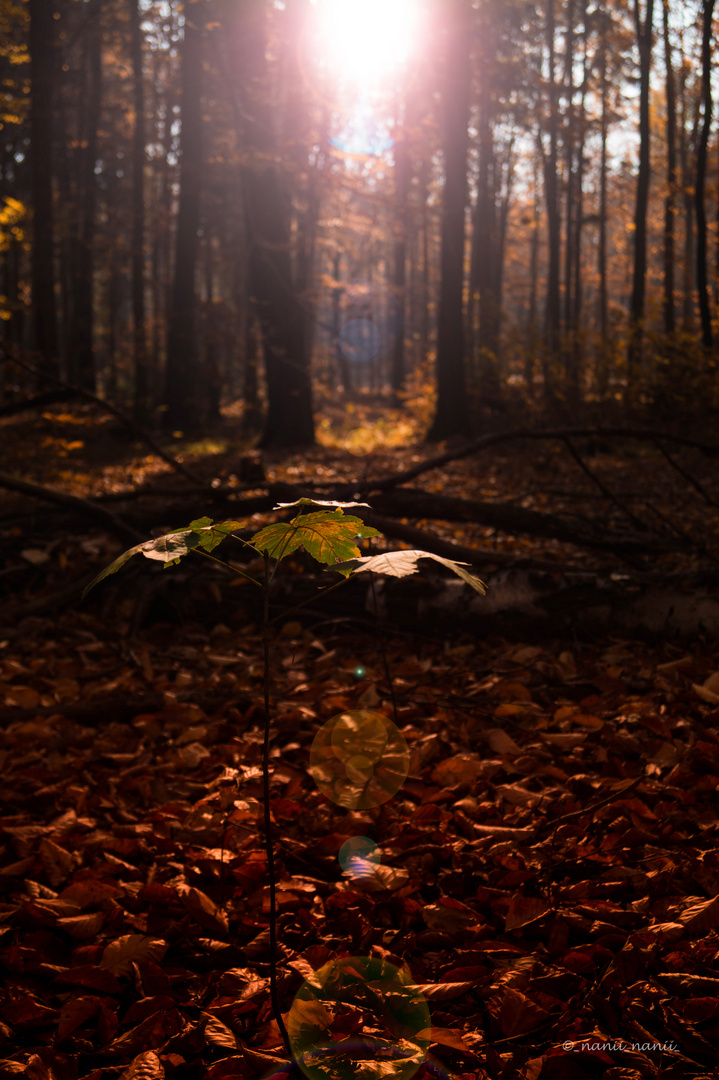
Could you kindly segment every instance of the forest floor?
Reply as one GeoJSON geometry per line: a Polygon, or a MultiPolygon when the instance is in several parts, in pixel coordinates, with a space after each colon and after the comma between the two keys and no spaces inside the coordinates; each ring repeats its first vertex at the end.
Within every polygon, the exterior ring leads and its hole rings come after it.
{"type": "MultiPolygon", "coordinates": [[[[338,1043],[367,1059],[351,1069],[365,1080],[408,1080],[407,1056],[393,1061],[391,1048],[428,1050],[416,1079],[557,1080],[716,1077],[719,1034],[719,644],[708,639],[641,641],[615,635],[521,640],[475,636],[435,624],[408,629],[343,615],[282,620],[272,645],[274,689],[272,807],[279,886],[279,992],[285,1016],[311,973],[346,956],[382,960],[385,980],[371,982],[364,1005],[339,1000],[317,1022],[322,1042],[335,1047],[311,1073],[316,1080],[344,1076],[338,1043]],[[400,730],[410,750],[409,775],[394,797],[374,809],[347,811],[324,797],[307,768],[316,730],[338,713],[377,711],[400,730]],[[391,972],[406,965],[432,1016],[423,1033],[398,1028],[393,1008],[402,992],[391,972]],[[375,841],[381,861],[372,867],[338,862],[341,844],[358,835],[375,841]]],[[[262,640],[247,588],[179,569],[159,577],[175,583],[157,604],[141,584],[158,576],[144,563],[79,603],[77,580],[102,568],[121,548],[103,529],[9,492],[0,501],[4,564],[0,569],[0,764],[0,1078],[27,1075],[32,1080],[251,1080],[282,1071],[285,1053],[269,999],[268,886],[261,813],[262,640]]],[[[103,495],[116,512],[141,504],[162,530],[186,523],[167,519],[163,491],[187,488],[187,482],[91,411],[52,409],[43,417],[1,422],[6,469],[82,497],[103,495]],[[145,483],[156,493],[125,503],[122,497],[145,483]]],[[[613,513],[572,459],[544,445],[533,452],[507,446],[428,475],[424,489],[595,515],[613,513]]],[[[702,532],[706,546],[717,533],[715,510],[649,450],[587,447],[585,457],[623,499],[650,493],[656,510],[702,532]]],[[[397,471],[426,456],[422,446],[386,446],[360,458],[356,452],[320,446],[303,457],[266,456],[269,481],[350,480],[397,471]]],[[[202,480],[239,487],[243,445],[225,428],[211,438],[173,448],[202,480]]],[[[570,549],[556,540],[502,536],[484,527],[440,523],[435,530],[457,541],[563,562],[570,549]]],[[[681,462],[701,484],[710,484],[710,467],[687,451],[681,462]]],[[[573,563],[613,566],[610,555],[570,550],[573,563]]],[[[701,556],[691,552],[656,557],[668,572],[701,556]]]]}

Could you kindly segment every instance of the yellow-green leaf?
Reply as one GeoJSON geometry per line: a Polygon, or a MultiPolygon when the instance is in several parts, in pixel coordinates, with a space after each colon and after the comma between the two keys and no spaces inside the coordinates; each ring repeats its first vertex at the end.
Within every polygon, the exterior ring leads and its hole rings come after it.
{"type": "Polygon", "coordinates": [[[376,530],[368,527],[358,518],[344,515],[340,508],[334,512],[324,511],[296,516],[291,522],[271,525],[261,530],[252,537],[252,542],[259,551],[265,552],[271,557],[279,560],[301,547],[317,561],[328,566],[361,555],[355,541],[359,534],[365,537],[382,535],[376,530]]]}

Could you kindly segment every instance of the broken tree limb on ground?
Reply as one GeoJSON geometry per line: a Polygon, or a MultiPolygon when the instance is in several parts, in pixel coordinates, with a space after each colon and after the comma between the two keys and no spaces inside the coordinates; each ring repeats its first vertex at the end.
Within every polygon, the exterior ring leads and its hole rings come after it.
{"type": "Polygon", "coordinates": [[[613,439],[635,440],[652,442],[659,440],[698,450],[708,457],[719,457],[719,446],[684,437],[650,429],[617,427],[613,428],[568,428],[538,430],[526,428],[517,428],[509,431],[492,433],[424,460],[409,468],[376,480],[368,480],[342,486],[343,497],[348,497],[348,493],[365,494],[369,491],[387,491],[406,483],[427,472],[478,453],[493,446],[508,442],[524,440],[557,440],[563,442],[568,438],[590,438],[598,440],[613,439]]]}
{"type": "Polygon", "coordinates": [[[0,472],[0,487],[28,495],[36,499],[54,504],[70,510],[83,517],[88,518],[105,527],[113,534],[125,542],[137,543],[145,537],[110,511],[95,503],[64,492],[52,487],[41,485],[0,472]]]}
{"type": "Polygon", "coordinates": [[[635,553],[677,550],[677,543],[651,534],[610,534],[603,522],[601,530],[585,519],[564,517],[553,514],[541,513],[506,502],[487,502],[425,492],[419,489],[400,488],[390,493],[373,495],[372,508],[388,516],[468,522],[491,527],[510,535],[521,534],[558,539],[577,546],[601,550],[620,555],[635,553]]]}

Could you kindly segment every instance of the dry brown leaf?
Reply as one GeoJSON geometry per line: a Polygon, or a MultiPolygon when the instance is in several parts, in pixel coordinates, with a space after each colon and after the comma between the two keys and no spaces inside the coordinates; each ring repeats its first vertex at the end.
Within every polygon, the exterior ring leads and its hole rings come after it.
{"type": "Polygon", "coordinates": [[[553,910],[552,905],[542,898],[519,896],[514,896],[510,902],[509,909],[505,917],[505,930],[508,931],[528,925],[543,917],[553,910]]]}
{"type": "Polygon", "coordinates": [[[678,917],[678,921],[692,934],[702,936],[717,928],[719,924],[719,895],[713,898],[690,906],[684,909],[678,917]]]}
{"type": "Polygon", "coordinates": [[[477,754],[467,753],[460,753],[441,761],[433,770],[431,776],[434,783],[442,787],[453,787],[463,783],[471,784],[482,774],[483,766],[481,759],[477,754]]]}
{"type": "Polygon", "coordinates": [[[522,753],[521,749],[515,741],[501,728],[496,728],[486,731],[485,736],[491,749],[496,753],[506,755],[513,755],[522,753]]]}
{"type": "Polygon", "coordinates": [[[120,1076],[119,1080],[164,1080],[165,1071],[159,1057],[155,1051],[149,1050],[138,1054],[120,1076]]]}
{"type": "Polygon", "coordinates": [[[140,963],[146,960],[161,961],[168,947],[166,941],[138,934],[127,934],[111,942],[105,947],[100,962],[100,966],[109,970],[116,976],[128,975],[131,973],[133,963],[140,963]]]}
{"type": "Polygon", "coordinates": [[[208,930],[214,933],[227,934],[228,930],[228,924],[227,917],[207,895],[197,888],[180,885],[178,889],[179,896],[185,908],[195,921],[208,930]]]}

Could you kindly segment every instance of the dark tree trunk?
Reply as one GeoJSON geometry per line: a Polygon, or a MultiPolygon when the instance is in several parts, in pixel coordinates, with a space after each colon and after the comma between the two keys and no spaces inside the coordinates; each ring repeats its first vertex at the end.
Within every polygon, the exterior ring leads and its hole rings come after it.
{"type": "Polygon", "coordinates": [[[693,187],[695,180],[695,157],[697,134],[699,121],[700,97],[695,95],[692,103],[693,113],[690,127],[689,116],[689,95],[687,87],[687,75],[689,67],[682,55],[679,70],[679,99],[681,103],[681,121],[679,133],[679,150],[684,226],[682,301],[682,312],[681,329],[684,334],[694,333],[695,315],[695,246],[694,217],[695,203],[693,187]]]}
{"type": "Polygon", "coordinates": [[[664,331],[666,335],[673,335],[676,327],[675,312],[675,282],[674,278],[676,194],[678,185],[676,142],[676,95],[669,27],[670,0],[663,0],[663,31],[665,66],[665,86],[667,121],[667,191],[665,202],[663,245],[663,297],[662,302],[664,331]]]}
{"type": "Polygon", "coordinates": [[[499,394],[499,381],[497,371],[497,357],[499,349],[500,305],[498,290],[497,264],[499,257],[499,243],[497,213],[498,164],[494,138],[494,107],[493,84],[496,78],[496,68],[494,62],[495,38],[491,8],[480,29],[482,52],[479,58],[479,103],[478,136],[479,165],[476,203],[473,218],[472,253],[470,275],[470,295],[473,308],[477,308],[476,349],[480,391],[495,402],[499,394]]]}
{"type": "Polygon", "coordinates": [[[470,56],[470,14],[463,0],[447,0],[442,9],[446,39],[445,54],[443,58],[442,125],[445,178],[442,206],[440,276],[437,347],[437,409],[427,439],[436,440],[469,433],[471,425],[465,386],[465,372],[463,306],[465,215],[467,196],[466,164],[468,139],[470,56]]]}
{"type": "Polygon", "coordinates": [[[29,0],[28,6],[30,19],[29,38],[31,93],[30,114],[31,164],[30,197],[33,220],[31,271],[33,346],[41,353],[45,369],[52,374],[58,374],[58,346],[55,286],[52,178],[53,174],[52,111],[55,96],[53,10],[46,0],[29,0]]]}
{"type": "Polygon", "coordinates": [[[92,392],[96,389],[96,369],[94,349],[94,248],[96,221],[97,183],[95,168],[98,155],[98,135],[101,113],[102,79],[102,30],[100,24],[103,0],[93,0],[87,11],[87,42],[84,60],[83,99],[79,106],[81,120],[76,193],[78,204],[78,234],[72,238],[72,275],[71,321],[68,328],[67,349],[67,368],[70,381],[92,392]]]}
{"type": "Polygon", "coordinates": [[[553,392],[551,372],[560,344],[560,247],[561,229],[558,184],[558,168],[559,88],[556,82],[555,37],[555,15],[554,0],[547,0],[546,33],[549,69],[548,90],[550,96],[549,107],[549,155],[543,154],[546,204],[547,208],[549,259],[545,319],[546,347],[547,355],[545,365],[545,392],[551,397],[553,392]]]}
{"type": "Polygon", "coordinates": [[[600,397],[606,393],[607,373],[608,321],[607,243],[607,220],[608,202],[607,179],[608,154],[607,143],[608,136],[609,90],[609,82],[607,72],[607,46],[606,37],[606,22],[601,46],[600,57],[601,110],[600,129],[600,175],[597,265],[599,281],[598,306],[598,318],[600,341],[600,397]]]}
{"type": "Polygon", "coordinates": [[[175,255],[175,264],[169,318],[165,393],[167,427],[189,429],[196,427],[202,418],[197,399],[200,391],[198,365],[195,276],[197,263],[202,161],[202,111],[201,107],[202,43],[201,20],[205,17],[202,0],[190,0],[185,7],[185,21],[181,68],[181,145],[180,188],[175,255]]]}
{"type": "Polygon", "coordinates": [[[697,288],[701,323],[702,343],[705,349],[710,350],[713,344],[713,338],[707,274],[707,226],[705,202],[705,190],[708,148],[712,111],[711,68],[713,14],[716,0],[704,0],[703,9],[702,42],[702,124],[697,152],[695,196],[697,229],[697,288]]]}
{"type": "Polygon", "coordinates": [[[409,142],[411,128],[410,117],[405,117],[404,131],[396,133],[394,152],[394,168],[396,213],[394,225],[395,236],[393,250],[392,282],[394,289],[394,299],[401,311],[401,324],[392,350],[390,362],[390,382],[395,405],[400,404],[399,392],[403,389],[406,375],[405,364],[405,338],[406,272],[408,224],[408,207],[407,202],[412,172],[412,163],[409,142]]]}
{"type": "Polygon", "coordinates": [[[647,0],[643,19],[639,0],[634,0],[634,13],[640,64],[640,115],[639,128],[640,136],[639,169],[637,181],[634,221],[634,245],[633,278],[629,315],[629,344],[627,358],[627,384],[628,396],[631,401],[634,382],[641,364],[643,349],[647,256],[647,215],[650,179],[650,84],[653,14],[653,0],[647,0]]]}
{"type": "Polygon", "coordinates": [[[537,154],[533,157],[533,201],[530,244],[529,275],[529,291],[527,317],[527,344],[525,362],[525,381],[529,389],[533,389],[535,366],[535,355],[539,341],[538,324],[538,279],[541,212],[540,169],[541,134],[538,138],[537,154]]]}
{"type": "Polygon", "coordinates": [[[130,46],[133,80],[134,125],[132,147],[132,226],[131,285],[132,307],[134,379],[134,414],[142,422],[147,420],[150,406],[150,393],[145,318],[145,264],[144,249],[145,227],[145,185],[144,181],[145,159],[145,102],[141,18],[137,0],[128,0],[130,28],[130,46]]]}
{"type": "MultiPolygon", "coordinates": [[[[576,27],[575,26],[575,0],[568,0],[566,7],[567,24],[565,38],[564,79],[564,91],[566,99],[566,107],[564,131],[564,148],[566,183],[565,217],[566,221],[565,236],[564,285],[564,327],[571,336],[572,326],[573,298],[573,257],[576,222],[577,181],[575,165],[576,116],[574,98],[575,94],[574,77],[576,27]]],[[[569,355],[565,355],[565,361],[569,362],[569,355]]],[[[570,380],[572,372],[567,372],[570,380]]]]}
{"type": "Polygon", "coordinates": [[[266,58],[267,9],[262,0],[243,0],[242,6],[232,2],[225,5],[223,19],[229,31],[226,71],[239,70],[239,77],[232,88],[243,107],[237,111],[238,134],[252,154],[252,161],[243,169],[243,192],[249,256],[249,289],[261,331],[268,400],[269,404],[260,446],[305,446],[314,444],[314,425],[305,311],[293,281],[291,250],[291,203],[285,178],[277,162],[278,150],[269,97],[269,83],[266,58]]]}

